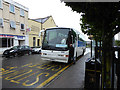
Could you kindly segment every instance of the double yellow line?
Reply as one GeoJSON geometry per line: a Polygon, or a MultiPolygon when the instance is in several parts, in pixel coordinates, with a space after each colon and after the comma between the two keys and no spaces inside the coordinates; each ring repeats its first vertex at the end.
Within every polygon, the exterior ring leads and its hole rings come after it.
{"type": "Polygon", "coordinates": [[[43,87],[56,77],[65,70],[70,66],[72,65],[72,63],[68,65],[55,74],[46,80],[38,86],[35,88],[42,88],[43,87]]]}

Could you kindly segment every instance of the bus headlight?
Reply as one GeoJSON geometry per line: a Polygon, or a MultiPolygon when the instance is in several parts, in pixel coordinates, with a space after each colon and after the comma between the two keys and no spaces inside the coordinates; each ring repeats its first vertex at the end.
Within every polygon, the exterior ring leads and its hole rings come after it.
{"type": "Polygon", "coordinates": [[[57,55],[60,56],[65,57],[69,57],[69,55],[57,55]]]}
{"type": "Polygon", "coordinates": [[[41,53],[41,55],[47,55],[47,53],[41,53]]]}
{"type": "Polygon", "coordinates": [[[64,57],[69,57],[69,55],[64,55],[64,57]]]}

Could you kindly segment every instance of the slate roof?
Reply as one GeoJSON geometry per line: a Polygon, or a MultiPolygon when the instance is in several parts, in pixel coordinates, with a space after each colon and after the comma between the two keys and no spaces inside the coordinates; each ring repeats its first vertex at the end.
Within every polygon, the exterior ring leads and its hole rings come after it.
{"type": "Polygon", "coordinates": [[[42,23],[42,24],[50,18],[52,16],[47,16],[49,17],[42,18],[32,19],[32,20],[42,23]]]}

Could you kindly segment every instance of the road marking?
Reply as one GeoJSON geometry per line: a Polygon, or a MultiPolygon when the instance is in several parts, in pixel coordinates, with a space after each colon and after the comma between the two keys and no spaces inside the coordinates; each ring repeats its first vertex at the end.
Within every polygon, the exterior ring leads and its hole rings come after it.
{"type": "Polygon", "coordinates": [[[21,67],[24,67],[29,66],[33,63],[28,63],[30,64],[26,64],[21,67]]]}
{"type": "Polygon", "coordinates": [[[4,72],[1,74],[0,73],[0,78],[4,78],[5,76],[2,75],[8,74],[12,72],[15,72],[17,70],[10,70],[12,71],[4,72]]]}
{"type": "Polygon", "coordinates": [[[38,66],[35,68],[42,69],[49,70],[50,69],[59,65],[48,65],[44,64],[40,66],[38,66]]]}
{"type": "Polygon", "coordinates": [[[6,71],[4,70],[6,69],[2,68],[0,69],[0,73],[2,73],[2,71],[6,71]]]}
{"type": "Polygon", "coordinates": [[[24,75],[32,72],[32,70],[30,70],[26,72],[17,76],[12,78],[8,77],[4,78],[7,80],[10,80],[15,79],[24,75]]]}
{"type": "Polygon", "coordinates": [[[57,71],[61,69],[62,67],[60,64],[58,69],[54,68],[53,67],[52,71],[57,71]]]}
{"type": "Polygon", "coordinates": [[[10,70],[12,71],[7,70],[7,71],[4,72],[3,70],[2,75],[6,74],[17,71],[15,70],[10,70]]]}
{"type": "Polygon", "coordinates": [[[39,72],[40,71],[33,73],[29,75],[19,79],[17,81],[13,80],[10,81],[18,84],[21,83],[19,81],[23,80],[39,72]]]}
{"type": "Polygon", "coordinates": [[[70,66],[72,65],[72,63],[68,65],[55,74],[46,80],[38,86],[35,88],[42,88],[44,86],[56,77],[65,70],[70,66]]]}
{"type": "Polygon", "coordinates": [[[17,66],[16,67],[12,67],[8,68],[11,70],[12,69],[19,68],[17,66]]]}
{"type": "Polygon", "coordinates": [[[59,66],[57,65],[51,65],[53,66],[49,65],[51,66],[46,69],[47,70],[48,70],[54,67],[59,66]]]}
{"type": "Polygon", "coordinates": [[[13,77],[20,74],[25,72],[29,70],[25,69],[23,70],[17,71],[13,73],[7,75],[5,79],[11,77],[13,77]]]}
{"type": "Polygon", "coordinates": [[[38,81],[39,83],[39,79],[41,75],[45,74],[46,77],[50,74],[46,72],[45,73],[41,73],[37,75],[36,81],[34,81],[34,82],[30,84],[25,84],[31,80],[26,80],[23,84],[23,86],[31,86],[37,83],[38,81]]]}
{"type": "Polygon", "coordinates": [[[27,67],[35,67],[39,65],[41,65],[41,63],[37,64],[29,66],[27,67]]]}
{"type": "Polygon", "coordinates": [[[48,64],[42,64],[41,66],[37,66],[36,68],[40,69],[44,69],[48,66],[45,66],[48,64]]]}

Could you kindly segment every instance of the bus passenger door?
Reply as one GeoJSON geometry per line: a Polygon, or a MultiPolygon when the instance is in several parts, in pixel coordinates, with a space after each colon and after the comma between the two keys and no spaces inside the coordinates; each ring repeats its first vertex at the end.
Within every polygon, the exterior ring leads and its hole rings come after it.
{"type": "Polygon", "coordinates": [[[75,36],[75,39],[73,40],[75,40],[73,44],[74,44],[74,58],[78,56],[76,56],[77,54],[77,38],[75,36]]]}

